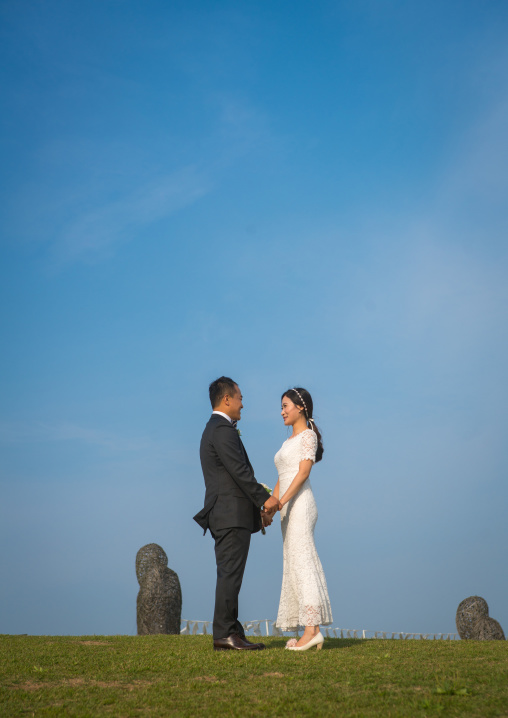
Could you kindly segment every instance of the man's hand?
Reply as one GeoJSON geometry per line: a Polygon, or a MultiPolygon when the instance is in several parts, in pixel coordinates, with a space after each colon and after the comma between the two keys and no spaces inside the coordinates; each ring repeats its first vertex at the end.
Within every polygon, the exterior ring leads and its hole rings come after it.
{"type": "Polygon", "coordinates": [[[264,529],[265,528],[271,525],[273,521],[273,514],[270,514],[266,512],[261,512],[262,525],[264,529]]]}
{"type": "Polygon", "coordinates": [[[282,507],[278,499],[274,496],[270,496],[264,504],[264,513],[267,513],[272,518],[276,511],[280,510],[282,507]]]}

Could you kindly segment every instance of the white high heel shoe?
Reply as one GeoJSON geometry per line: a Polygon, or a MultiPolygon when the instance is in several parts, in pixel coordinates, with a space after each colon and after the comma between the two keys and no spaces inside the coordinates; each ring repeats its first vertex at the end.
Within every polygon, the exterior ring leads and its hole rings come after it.
{"type": "Polygon", "coordinates": [[[324,638],[320,631],[319,631],[317,635],[312,638],[309,642],[302,646],[286,646],[286,650],[299,651],[305,651],[315,646],[317,650],[321,650],[324,642],[324,638]]]}

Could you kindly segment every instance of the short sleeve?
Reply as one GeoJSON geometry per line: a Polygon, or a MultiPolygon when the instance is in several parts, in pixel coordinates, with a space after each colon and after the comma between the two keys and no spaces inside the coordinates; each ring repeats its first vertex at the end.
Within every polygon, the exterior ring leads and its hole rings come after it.
{"type": "Polygon", "coordinates": [[[317,437],[314,431],[308,430],[303,433],[301,443],[300,461],[305,460],[311,460],[315,462],[316,453],[318,444],[317,437]]]}

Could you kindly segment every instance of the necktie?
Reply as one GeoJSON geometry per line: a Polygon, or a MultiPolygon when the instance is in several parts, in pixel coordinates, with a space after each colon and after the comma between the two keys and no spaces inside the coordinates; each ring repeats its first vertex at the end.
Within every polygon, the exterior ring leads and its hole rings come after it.
{"type": "Polygon", "coordinates": [[[232,425],[236,430],[237,426],[238,421],[236,420],[232,420],[231,423],[232,425]]]}

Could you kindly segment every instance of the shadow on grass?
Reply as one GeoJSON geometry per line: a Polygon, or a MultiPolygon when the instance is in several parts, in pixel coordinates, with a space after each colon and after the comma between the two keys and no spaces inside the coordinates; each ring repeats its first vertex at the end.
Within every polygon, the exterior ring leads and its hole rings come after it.
{"type": "MultiPolygon", "coordinates": [[[[366,641],[361,639],[349,639],[325,638],[325,641],[323,645],[323,650],[335,650],[353,647],[359,647],[365,645],[366,641]]],[[[272,638],[266,648],[284,648],[289,639],[284,637],[285,638],[272,638]]],[[[314,650],[313,648],[308,650],[314,650]]]]}

